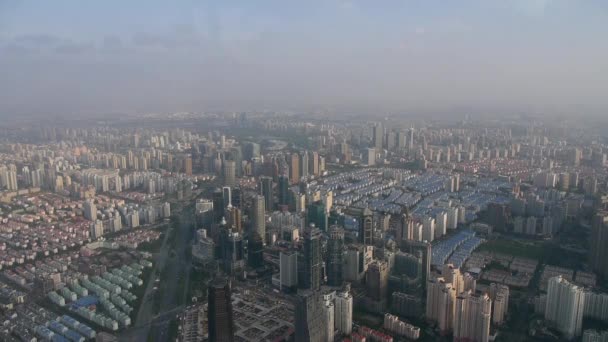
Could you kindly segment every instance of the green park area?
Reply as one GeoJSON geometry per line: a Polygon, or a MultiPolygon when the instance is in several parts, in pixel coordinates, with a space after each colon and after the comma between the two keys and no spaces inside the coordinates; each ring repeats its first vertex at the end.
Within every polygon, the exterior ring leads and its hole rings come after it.
{"type": "Polygon", "coordinates": [[[557,245],[548,241],[530,241],[506,239],[497,239],[495,240],[490,240],[480,246],[476,251],[485,251],[509,255],[516,257],[528,258],[537,260],[542,264],[546,264],[575,269],[580,269],[585,260],[584,256],[572,251],[561,248],[557,245]]]}

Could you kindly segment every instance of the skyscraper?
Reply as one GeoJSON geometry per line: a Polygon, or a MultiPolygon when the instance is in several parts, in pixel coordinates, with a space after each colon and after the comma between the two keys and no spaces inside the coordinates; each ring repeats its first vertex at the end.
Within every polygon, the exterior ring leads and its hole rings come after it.
{"type": "Polygon", "coordinates": [[[236,164],[234,160],[225,160],[223,166],[224,185],[230,187],[234,187],[236,184],[236,164]]]}
{"type": "Polygon", "coordinates": [[[373,146],[376,150],[380,151],[383,147],[383,143],[384,131],[382,124],[379,123],[373,126],[373,146]]]}
{"type": "Polygon", "coordinates": [[[378,260],[371,263],[368,268],[366,276],[366,282],[368,297],[374,301],[380,303],[385,303],[387,299],[387,291],[389,271],[387,262],[378,260]]]}
{"type": "Polygon", "coordinates": [[[404,208],[401,213],[396,229],[397,229],[396,234],[396,238],[398,243],[404,240],[410,240],[414,239],[413,232],[414,232],[413,225],[413,221],[410,217],[407,208],[404,208]]]}
{"type": "Polygon", "coordinates": [[[280,174],[278,180],[278,202],[279,206],[284,205],[288,205],[289,203],[289,179],[286,175],[282,174],[280,174]]]}
{"type": "Polygon", "coordinates": [[[297,252],[293,251],[287,251],[285,252],[280,252],[280,284],[281,290],[288,289],[292,289],[296,287],[298,283],[297,274],[298,276],[297,263],[297,252]]]}
{"type": "Polygon", "coordinates": [[[491,311],[492,301],[486,293],[478,296],[473,294],[471,290],[461,293],[456,299],[454,322],[454,341],[457,342],[473,341],[478,342],[486,342],[489,340],[491,317],[491,311]]]}
{"type": "Polygon", "coordinates": [[[295,342],[327,342],[327,325],[325,312],[322,298],[318,292],[309,290],[305,290],[298,293],[295,306],[295,342]]]}
{"type": "Polygon", "coordinates": [[[327,249],[327,282],[328,286],[342,286],[343,282],[342,268],[344,261],[344,230],[337,226],[332,226],[329,230],[329,239],[327,249]]]}
{"type": "Polygon", "coordinates": [[[569,340],[582,334],[582,324],[585,302],[585,296],[584,289],[568,282],[568,281],[561,276],[557,276],[549,279],[547,291],[547,296],[545,312],[545,319],[549,322],[569,340]]]}
{"type": "Polygon", "coordinates": [[[322,265],[321,242],[321,231],[312,225],[307,228],[304,233],[304,248],[303,273],[303,278],[301,282],[301,288],[306,289],[318,290],[321,285],[322,265]]]}
{"type": "Polygon", "coordinates": [[[225,279],[217,278],[210,283],[208,290],[208,333],[210,342],[234,342],[234,325],[231,298],[231,293],[230,282],[225,279]]]}
{"type": "Polygon", "coordinates": [[[308,153],[309,152],[305,151],[300,154],[300,177],[307,177],[309,173],[309,160],[308,153]]]}
{"type": "Polygon", "coordinates": [[[335,327],[339,335],[350,335],[352,332],[352,322],[353,302],[353,298],[348,290],[344,290],[337,293],[335,300],[335,327]]]}
{"type": "Polygon", "coordinates": [[[291,184],[296,184],[299,182],[300,178],[300,169],[299,156],[297,153],[293,153],[290,157],[289,163],[290,175],[290,180],[291,184]]]}
{"type": "Polygon", "coordinates": [[[226,207],[224,203],[224,194],[222,190],[221,189],[217,189],[213,192],[212,197],[214,222],[219,223],[221,220],[225,215],[225,209],[226,207]]]}
{"type": "Polygon", "coordinates": [[[265,209],[271,212],[274,206],[273,195],[273,181],[272,177],[268,177],[264,176],[266,177],[260,177],[260,181],[259,185],[260,189],[260,194],[264,197],[265,205],[265,209]]]}
{"type": "Polygon", "coordinates": [[[189,156],[187,156],[184,160],[184,173],[188,175],[192,175],[193,169],[192,158],[189,156]]]}
{"type": "Polygon", "coordinates": [[[257,235],[265,242],[265,235],[266,231],[265,222],[265,196],[258,195],[253,197],[252,228],[252,233],[257,235]]]}
{"type": "Polygon", "coordinates": [[[324,203],[320,201],[312,203],[307,206],[307,225],[314,224],[318,228],[323,231],[327,231],[328,225],[328,219],[324,203]]]}
{"type": "Polygon", "coordinates": [[[426,319],[436,322],[442,334],[447,334],[453,329],[454,312],[456,297],[456,290],[451,284],[446,282],[443,278],[432,278],[427,283],[426,319]]]}
{"type": "Polygon", "coordinates": [[[94,221],[97,219],[97,210],[96,206],[93,201],[94,200],[87,200],[84,204],[84,217],[89,220],[94,221]]]}
{"type": "Polygon", "coordinates": [[[604,211],[599,211],[592,219],[590,244],[589,257],[589,261],[592,269],[602,276],[608,276],[608,212],[604,211]]]}
{"type": "Polygon", "coordinates": [[[359,220],[359,240],[362,244],[367,245],[373,245],[373,213],[369,208],[365,208],[361,213],[359,220]]]}

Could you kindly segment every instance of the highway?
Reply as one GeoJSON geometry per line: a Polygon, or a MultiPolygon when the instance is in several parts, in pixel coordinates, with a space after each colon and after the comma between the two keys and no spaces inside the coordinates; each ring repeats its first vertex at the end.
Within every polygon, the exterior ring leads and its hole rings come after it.
{"type": "Polygon", "coordinates": [[[180,313],[186,303],[187,287],[189,283],[189,272],[191,261],[187,251],[190,247],[194,234],[195,221],[193,207],[188,205],[179,214],[179,223],[170,229],[176,229],[174,247],[168,245],[170,234],[166,234],[156,261],[155,267],[148,281],[143,300],[141,305],[133,328],[121,334],[120,341],[156,341],[163,342],[168,341],[169,327],[170,321],[180,313]],[[160,311],[155,316],[155,286],[159,288],[160,294],[160,311]],[[155,283],[158,272],[162,275],[159,283],[155,283]]]}

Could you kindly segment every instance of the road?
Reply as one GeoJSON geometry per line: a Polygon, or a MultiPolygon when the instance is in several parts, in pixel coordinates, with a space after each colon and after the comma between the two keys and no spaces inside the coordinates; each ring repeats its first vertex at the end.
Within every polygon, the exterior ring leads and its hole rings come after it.
{"type": "Polygon", "coordinates": [[[191,261],[186,249],[190,248],[194,233],[193,228],[195,224],[193,208],[188,206],[179,215],[179,224],[170,229],[176,229],[175,236],[175,245],[173,250],[168,244],[170,233],[166,234],[159,252],[155,266],[148,281],[143,300],[137,315],[134,327],[122,334],[121,333],[120,341],[168,341],[169,323],[183,308],[182,304],[186,302],[187,286],[189,282],[189,270],[191,261]],[[155,286],[160,287],[161,293],[159,314],[155,315],[155,286]],[[163,274],[159,284],[154,281],[158,273],[163,274]]]}
{"type": "MultiPolygon", "coordinates": [[[[181,213],[176,237],[175,250],[169,253],[169,257],[166,264],[166,272],[161,280],[162,291],[160,301],[160,315],[179,307],[185,303],[188,290],[189,277],[191,261],[186,249],[189,249],[194,235],[194,230],[195,222],[193,208],[188,207],[181,213]]],[[[150,340],[155,341],[163,342],[168,340],[170,319],[166,319],[152,325],[150,331],[150,340]]],[[[176,312],[173,317],[178,313],[176,312]]]]}

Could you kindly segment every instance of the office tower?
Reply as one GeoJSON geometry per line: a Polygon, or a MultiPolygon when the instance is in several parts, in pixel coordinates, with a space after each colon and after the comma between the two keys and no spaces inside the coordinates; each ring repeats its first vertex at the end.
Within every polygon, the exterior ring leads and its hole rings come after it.
{"type": "Polygon", "coordinates": [[[224,195],[222,190],[218,188],[213,192],[212,197],[213,208],[214,218],[214,222],[219,223],[221,220],[225,215],[225,209],[226,207],[224,203],[224,195]]]}
{"type": "Polygon", "coordinates": [[[344,261],[344,230],[336,226],[332,226],[329,230],[329,237],[327,249],[327,257],[328,259],[326,264],[327,270],[327,284],[330,286],[343,286],[343,280],[342,269],[344,261]]]}
{"type": "Polygon", "coordinates": [[[290,204],[289,203],[289,180],[288,176],[282,174],[282,175],[279,176],[278,181],[278,202],[279,206],[286,205],[290,204]]]}
{"type": "Polygon", "coordinates": [[[296,153],[292,153],[289,159],[289,170],[290,174],[289,175],[291,184],[297,184],[300,180],[300,168],[299,155],[296,153]]]}
{"type": "Polygon", "coordinates": [[[304,233],[304,252],[303,269],[301,283],[298,276],[298,280],[301,284],[301,288],[306,289],[317,290],[321,287],[322,269],[322,262],[323,264],[321,248],[321,231],[312,225],[307,228],[304,233]]]}
{"type": "Polygon", "coordinates": [[[608,276],[608,212],[604,211],[598,211],[592,219],[591,230],[591,234],[589,256],[589,261],[591,268],[601,276],[606,277],[608,276]]]}
{"type": "Polygon", "coordinates": [[[267,210],[271,212],[274,206],[273,199],[273,179],[270,177],[260,177],[259,187],[260,193],[264,198],[265,208],[267,210]]]}
{"type": "Polygon", "coordinates": [[[280,286],[281,290],[292,289],[296,288],[298,283],[298,279],[297,260],[297,252],[293,251],[287,251],[285,252],[280,252],[280,286]]]}
{"type": "Polygon", "coordinates": [[[375,161],[376,153],[376,149],[374,148],[368,148],[364,150],[363,162],[368,166],[372,166],[376,164],[376,159],[375,161]]]}
{"type": "Polygon", "coordinates": [[[300,177],[307,177],[309,172],[309,160],[308,153],[309,152],[305,151],[300,154],[300,157],[299,164],[300,168],[299,173],[300,177]]]}
{"type": "Polygon", "coordinates": [[[403,240],[410,240],[414,239],[414,224],[413,220],[409,217],[409,211],[404,207],[399,218],[399,221],[397,225],[396,238],[399,245],[403,240]]]}
{"type": "Polygon", "coordinates": [[[318,228],[323,231],[327,231],[328,225],[328,219],[324,204],[320,201],[315,201],[317,202],[312,203],[307,206],[307,225],[314,224],[318,228]]]}
{"type": "Polygon", "coordinates": [[[260,156],[260,145],[256,143],[250,142],[249,142],[245,144],[244,149],[244,157],[246,160],[250,160],[254,158],[259,158],[260,156]]]}
{"type": "Polygon", "coordinates": [[[223,166],[224,187],[225,186],[230,187],[234,187],[236,184],[236,164],[234,160],[225,160],[223,166]]]}
{"type": "Polygon", "coordinates": [[[219,243],[220,252],[220,256],[222,263],[223,269],[226,274],[233,275],[244,269],[244,246],[242,236],[238,233],[232,231],[227,225],[226,219],[222,219],[219,226],[220,244],[219,243]]]}
{"type": "Polygon", "coordinates": [[[487,294],[478,295],[474,295],[472,291],[465,291],[456,298],[454,321],[454,341],[461,342],[467,341],[484,342],[489,341],[491,317],[491,310],[492,302],[487,294]]]}
{"type": "Polygon", "coordinates": [[[248,239],[248,263],[250,267],[254,268],[261,268],[264,264],[263,254],[264,248],[264,243],[260,236],[255,234],[248,239]]]}
{"type": "Polygon", "coordinates": [[[373,135],[372,140],[373,138],[373,147],[379,151],[383,149],[383,144],[384,130],[382,124],[377,123],[379,124],[374,125],[373,130],[373,135]]]}
{"type": "Polygon", "coordinates": [[[208,334],[210,342],[233,342],[235,329],[234,325],[231,298],[231,286],[228,280],[220,278],[215,278],[210,284],[208,290],[208,334]]]}
{"type": "Polygon", "coordinates": [[[192,158],[189,156],[187,156],[184,160],[184,173],[187,175],[192,175],[193,169],[192,162],[192,158]]]}
{"type": "Polygon", "coordinates": [[[507,312],[508,314],[509,292],[509,288],[505,285],[493,283],[490,285],[489,296],[493,303],[492,314],[492,322],[497,325],[501,325],[505,320],[507,312]]]}
{"type": "Polygon", "coordinates": [[[571,164],[576,167],[580,166],[580,162],[582,158],[582,150],[579,148],[574,148],[571,152],[571,164]]]}
{"type": "Polygon", "coordinates": [[[443,278],[433,278],[428,281],[427,286],[426,315],[427,320],[436,322],[442,334],[446,334],[450,332],[453,327],[456,296],[456,290],[450,283],[446,283],[443,278]]]}
{"type": "Polygon", "coordinates": [[[223,205],[227,207],[232,206],[232,199],[231,188],[227,186],[225,186],[222,188],[223,198],[223,205]]]}
{"type": "Polygon", "coordinates": [[[366,284],[368,297],[377,302],[384,303],[387,299],[387,292],[388,280],[389,272],[388,263],[384,261],[374,261],[369,265],[366,276],[366,284]]]}
{"type": "Polygon", "coordinates": [[[422,262],[422,270],[421,274],[422,278],[422,283],[425,284],[427,283],[431,270],[431,244],[427,242],[424,242],[408,240],[402,244],[402,250],[419,258],[422,262]]]}
{"type": "Polygon", "coordinates": [[[311,174],[315,176],[318,176],[320,171],[319,168],[319,157],[318,152],[314,151],[310,153],[309,168],[309,174],[311,174]]]}
{"type": "Polygon", "coordinates": [[[84,217],[89,220],[94,221],[97,219],[97,210],[96,206],[93,201],[94,200],[87,200],[84,204],[84,217]]]}
{"type": "Polygon", "coordinates": [[[352,332],[352,324],[353,302],[353,298],[348,290],[337,292],[335,300],[335,327],[339,335],[350,335],[352,332]]]}
{"type": "Polygon", "coordinates": [[[305,290],[298,293],[295,305],[295,342],[327,342],[327,325],[325,312],[323,302],[319,293],[309,290],[305,290]]]}
{"type": "Polygon", "coordinates": [[[264,242],[265,240],[265,235],[266,231],[265,222],[265,196],[258,195],[253,197],[252,218],[252,224],[253,234],[257,234],[264,242]]]}
{"type": "Polygon", "coordinates": [[[238,208],[234,207],[230,207],[228,213],[228,228],[234,232],[241,234],[243,233],[242,224],[242,211],[238,208]]]}
{"type": "Polygon", "coordinates": [[[585,296],[584,289],[571,283],[559,276],[548,279],[547,296],[545,312],[545,319],[549,322],[568,339],[580,336],[582,331],[582,324],[585,301],[585,296]]]}
{"type": "MultiPolygon", "coordinates": [[[[414,129],[412,126],[409,131],[409,136],[408,149],[409,151],[413,151],[414,147],[414,129]]],[[[425,149],[427,148],[425,147],[424,147],[425,149]]]]}
{"type": "Polygon", "coordinates": [[[357,283],[361,281],[364,277],[369,265],[373,259],[373,246],[351,245],[346,250],[344,258],[345,262],[343,268],[343,277],[345,281],[357,283]]]}
{"type": "Polygon", "coordinates": [[[230,188],[230,196],[231,204],[233,208],[241,208],[241,191],[240,187],[236,187],[234,188],[230,188]]]}
{"type": "Polygon", "coordinates": [[[361,244],[368,245],[373,245],[373,213],[369,208],[365,208],[361,213],[359,220],[359,240],[361,244]]]}

